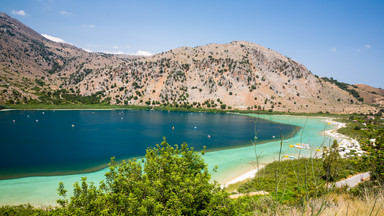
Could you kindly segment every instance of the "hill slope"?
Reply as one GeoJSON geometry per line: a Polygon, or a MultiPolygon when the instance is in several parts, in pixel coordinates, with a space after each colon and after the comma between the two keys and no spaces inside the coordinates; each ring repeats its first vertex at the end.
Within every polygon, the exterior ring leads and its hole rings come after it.
{"type": "Polygon", "coordinates": [[[320,79],[308,71],[306,67],[299,63],[274,51],[253,43],[236,41],[228,44],[212,44],[195,48],[183,47],[142,59],[137,59],[109,70],[91,74],[79,83],[81,93],[86,94],[102,91],[111,98],[111,103],[142,104],[146,102],[153,104],[172,104],[176,106],[186,106],[190,105],[208,107],[219,107],[223,106],[241,109],[246,109],[250,107],[254,109],[270,109],[293,112],[332,112],[336,113],[355,112],[366,112],[369,107],[362,104],[349,93],[331,83],[320,79]]]}
{"type": "Polygon", "coordinates": [[[0,17],[0,44],[1,48],[0,59],[0,102],[19,103],[51,103],[55,104],[80,102],[95,103],[103,102],[114,104],[159,105],[205,107],[248,109],[259,109],[295,112],[330,112],[334,113],[367,112],[373,108],[360,102],[348,92],[331,82],[320,79],[314,75],[303,65],[274,51],[254,43],[237,41],[226,44],[211,44],[195,48],[183,47],[145,58],[123,57],[112,55],[89,53],[68,44],[51,42],[21,23],[1,12],[0,17]],[[79,97],[87,97],[87,100],[73,100],[79,97]]]}
{"type": "Polygon", "coordinates": [[[356,90],[364,100],[364,102],[368,103],[369,104],[376,105],[374,104],[384,107],[384,90],[379,88],[375,88],[364,84],[356,84],[354,86],[356,90]]]}
{"type": "Polygon", "coordinates": [[[37,98],[37,91],[35,87],[42,88],[47,88],[46,91],[51,91],[59,88],[63,85],[73,85],[90,71],[103,69],[110,65],[117,65],[125,61],[117,56],[110,55],[89,53],[74,46],[63,43],[56,43],[45,38],[38,33],[4,13],[0,13],[0,90],[3,94],[0,95],[0,101],[4,101],[11,100],[15,101],[24,99],[28,100],[37,98]]]}

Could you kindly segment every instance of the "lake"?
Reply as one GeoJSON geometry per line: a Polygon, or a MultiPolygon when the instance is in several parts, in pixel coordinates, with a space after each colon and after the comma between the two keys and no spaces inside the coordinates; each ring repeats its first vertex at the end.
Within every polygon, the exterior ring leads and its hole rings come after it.
{"type": "Polygon", "coordinates": [[[105,167],[113,155],[118,160],[144,156],[147,148],[162,142],[164,135],[171,145],[186,142],[197,150],[201,150],[205,145],[208,151],[242,147],[250,144],[255,135],[255,130],[260,130],[257,135],[259,143],[279,139],[281,134],[284,138],[291,137],[301,128],[297,126],[275,122],[242,115],[228,114],[176,112],[141,110],[49,110],[23,111],[15,110],[0,112],[0,179],[5,179],[29,176],[57,175],[75,173],[83,173],[97,170],[105,167]]]}

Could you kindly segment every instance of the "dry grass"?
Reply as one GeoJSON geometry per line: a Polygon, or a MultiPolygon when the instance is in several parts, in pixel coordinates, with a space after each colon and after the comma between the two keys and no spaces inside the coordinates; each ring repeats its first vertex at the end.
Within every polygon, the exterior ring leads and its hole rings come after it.
{"type": "Polygon", "coordinates": [[[333,198],[337,201],[324,210],[323,215],[384,215],[384,199],[383,194],[375,197],[373,194],[366,196],[363,199],[359,198],[351,198],[345,195],[337,195],[333,198]]]}
{"type": "Polygon", "coordinates": [[[384,216],[384,191],[382,190],[378,193],[368,192],[361,196],[352,196],[348,193],[332,193],[316,199],[310,199],[305,203],[306,207],[304,208],[277,204],[272,197],[268,196],[263,197],[253,203],[254,212],[253,215],[297,216],[310,216],[314,215],[319,216],[384,216]]]}
{"type": "Polygon", "coordinates": [[[303,209],[295,208],[289,210],[279,215],[322,215],[326,216],[341,215],[371,216],[384,216],[384,198],[383,193],[376,196],[372,194],[366,195],[362,198],[352,197],[347,194],[332,194],[327,197],[325,201],[323,200],[311,200],[303,213],[303,209]],[[319,211],[320,208],[323,208],[323,210],[319,211]]]}

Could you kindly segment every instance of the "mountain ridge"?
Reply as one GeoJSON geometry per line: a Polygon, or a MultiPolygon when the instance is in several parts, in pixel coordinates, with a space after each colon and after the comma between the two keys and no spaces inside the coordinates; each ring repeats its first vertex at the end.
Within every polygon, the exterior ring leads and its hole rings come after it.
{"type": "MultiPolygon", "coordinates": [[[[340,113],[369,112],[376,108],[360,102],[359,98],[334,83],[326,81],[313,74],[302,64],[261,45],[244,41],[235,41],[225,44],[211,44],[195,47],[181,47],[147,57],[123,56],[95,53],[90,53],[68,44],[52,42],[13,18],[0,14],[0,45],[2,49],[0,55],[0,89],[3,93],[0,98],[0,102],[17,103],[58,103],[68,97],[93,97],[92,101],[114,104],[153,105],[211,108],[272,110],[290,112],[325,112],[340,113]]],[[[66,99],[65,103],[76,103],[66,99]]]]}

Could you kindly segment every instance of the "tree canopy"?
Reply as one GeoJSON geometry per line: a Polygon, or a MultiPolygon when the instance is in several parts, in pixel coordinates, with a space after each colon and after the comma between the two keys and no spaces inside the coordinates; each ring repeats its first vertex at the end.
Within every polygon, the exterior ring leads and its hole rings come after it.
{"type": "Polygon", "coordinates": [[[109,170],[105,175],[106,178],[97,187],[92,183],[87,182],[87,178],[82,178],[81,183],[74,183],[74,196],[67,200],[64,185],[60,183],[58,190],[63,199],[57,201],[63,206],[56,213],[83,215],[184,215],[230,215],[234,213],[233,205],[226,192],[220,189],[218,184],[210,182],[211,178],[207,166],[201,156],[205,151],[198,153],[184,143],[179,147],[176,145],[173,147],[168,144],[164,137],[164,141],[153,148],[148,148],[146,152],[145,159],[124,161],[118,165],[112,157],[109,170]]]}

